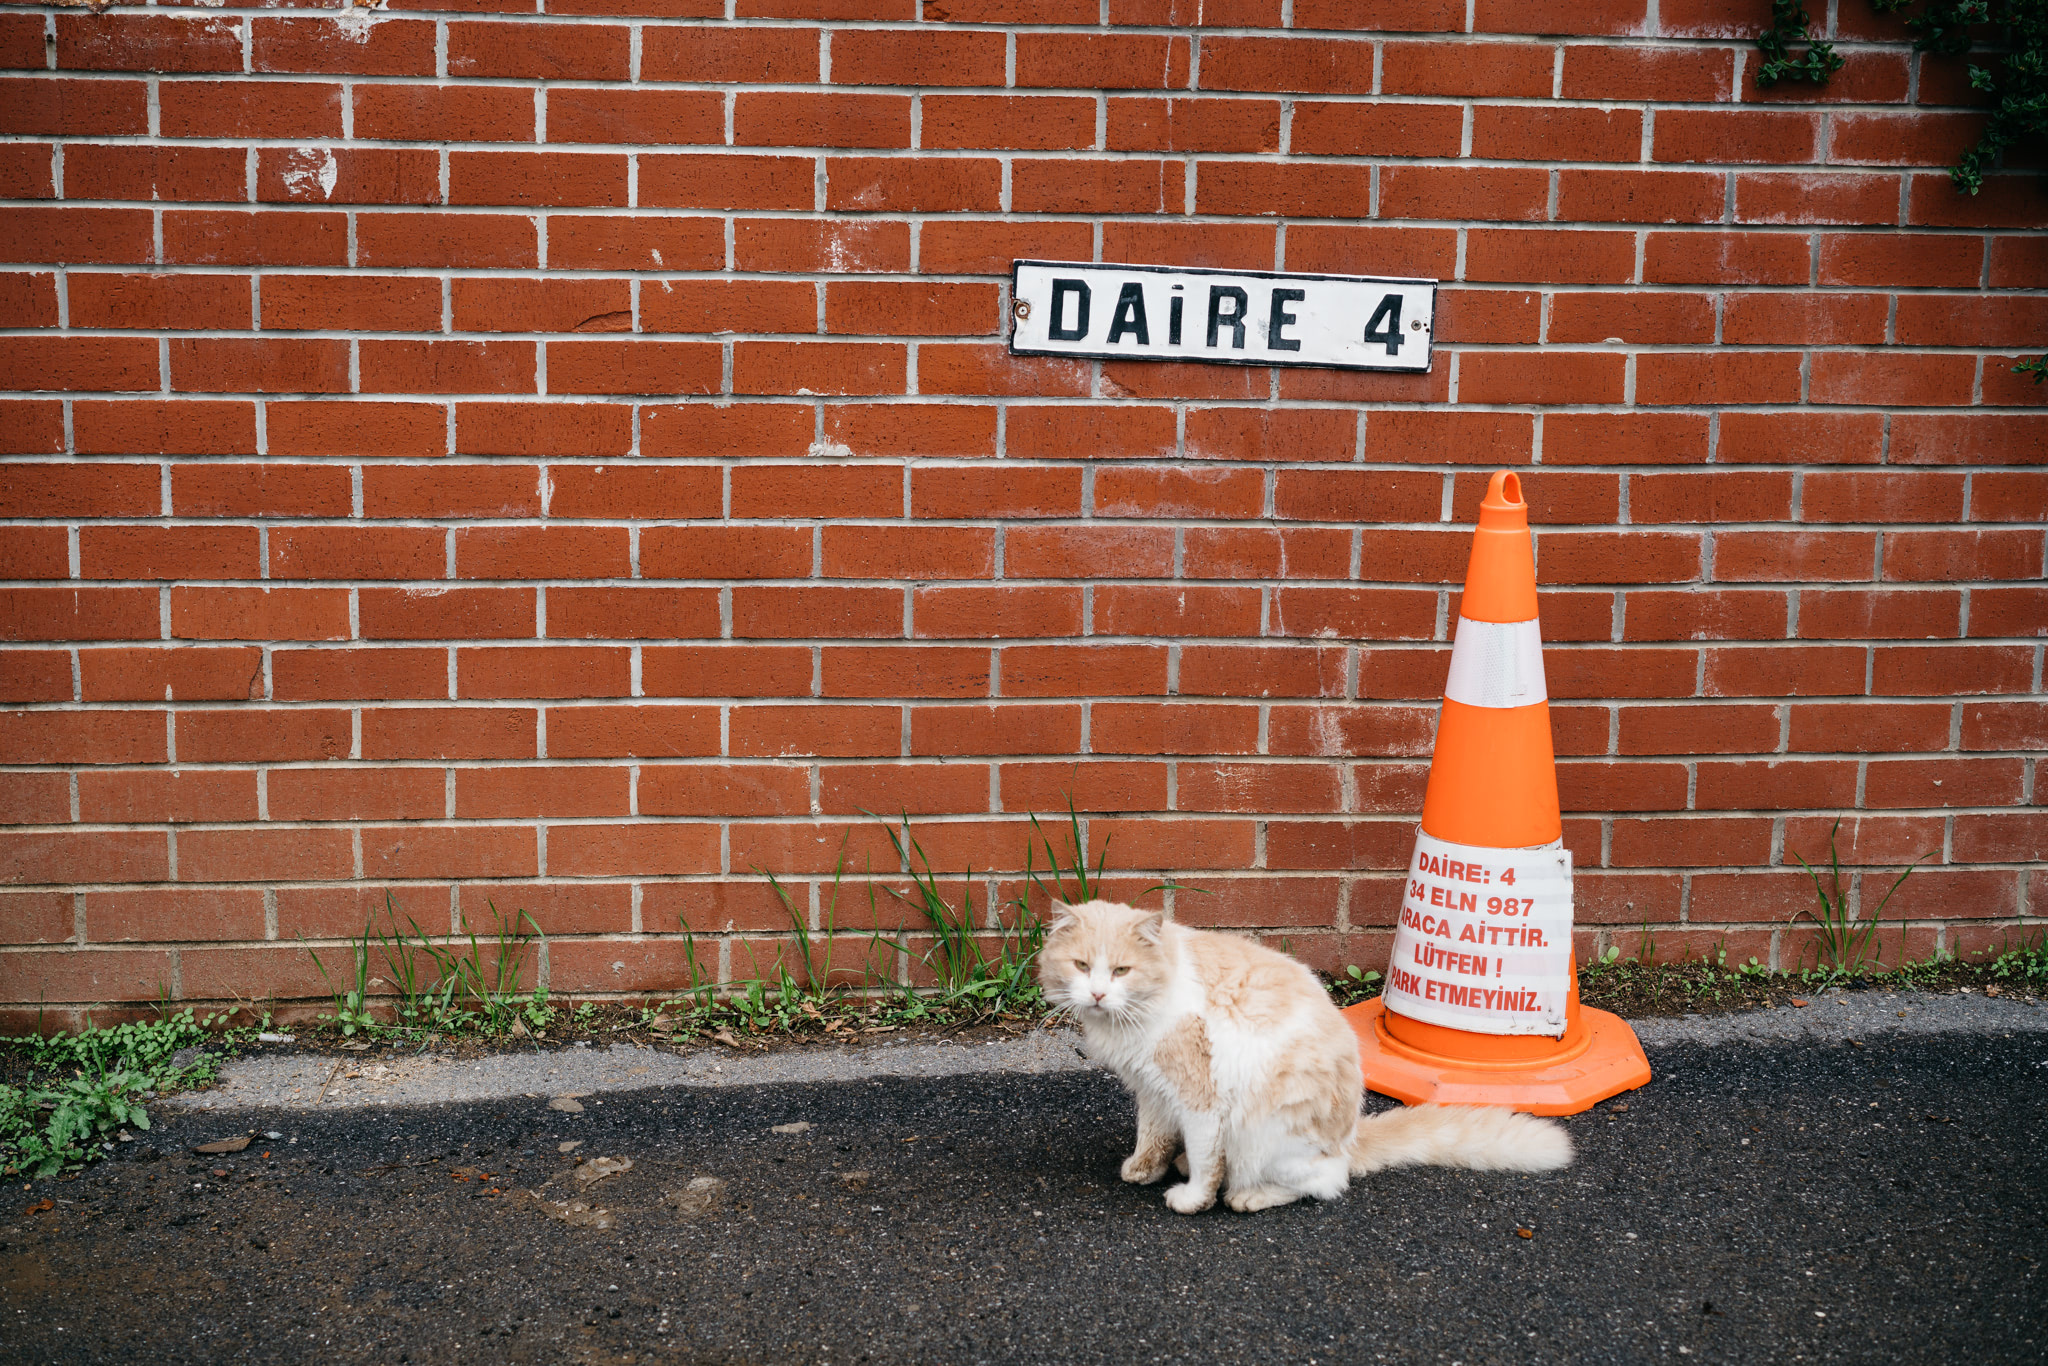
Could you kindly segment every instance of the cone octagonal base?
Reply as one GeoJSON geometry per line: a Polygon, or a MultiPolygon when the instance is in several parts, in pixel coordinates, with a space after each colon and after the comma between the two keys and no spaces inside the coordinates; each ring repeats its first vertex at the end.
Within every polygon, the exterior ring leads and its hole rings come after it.
{"type": "Polygon", "coordinates": [[[1366,1089],[1412,1104],[1461,1104],[1505,1107],[1537,1115],[1558,1116],[1580,1113],[1607,1098],[1648,1083],[1652,1075],[1646,1055],[1627,1022],[1608,1012],[1579,1007],[1553,1058],[1491,1064],[1433,1054],[1410,1046],[1388,1033],[1384,1001],[1375,998],[1342,1011],[1359,1040],[1366,1089]]]}

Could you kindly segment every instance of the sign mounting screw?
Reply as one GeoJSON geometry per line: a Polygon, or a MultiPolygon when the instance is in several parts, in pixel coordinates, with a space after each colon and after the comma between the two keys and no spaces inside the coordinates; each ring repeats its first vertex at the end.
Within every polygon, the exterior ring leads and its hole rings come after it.
{"type": "Polygon", "coordinates": [[[1014,302],[1013,313],[1019,319],[1027,319],[1031,311],[1031,306],[1029,300],[1019,299],[1014,302]]]}

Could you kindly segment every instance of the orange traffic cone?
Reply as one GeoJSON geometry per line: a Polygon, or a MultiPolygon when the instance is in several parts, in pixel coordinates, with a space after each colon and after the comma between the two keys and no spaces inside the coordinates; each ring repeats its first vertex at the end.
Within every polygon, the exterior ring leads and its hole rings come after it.
{"type": "Polygon", "coordinates": [[[1579,1005],[1572,951],[1571,855],[1563,847],[1527,511],[1515,473],[1502,471],[1491,478],[1475,535],[1415,853],[1412,858],[1384,994],[1345,1011],[1359,1037],[1367,1088],[1407,1102],[1497,1105],[1549,1116],[1575,1113],[1651,1079],[1647,1058],[1629,1026],[1617,1016],[1579,1005]]]}

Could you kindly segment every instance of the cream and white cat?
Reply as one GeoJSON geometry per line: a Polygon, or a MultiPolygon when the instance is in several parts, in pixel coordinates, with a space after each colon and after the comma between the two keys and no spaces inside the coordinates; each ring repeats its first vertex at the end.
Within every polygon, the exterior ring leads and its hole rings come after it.
{"type": "Polygon", "coordinates": [[[1562,1127],[1511,1110],[1421,1105],[1361,1117],[1362,1079],[1357,1039],[1314,975],[1298,961],[1243,938],[1181,926],[1158,914],[1100,900],[1072,906],[1056,905],[1040,960],[1040,979],[1048,1000],[1078,1021],[1093,1056],[1114,1071],[1137,1097],[1137,1146],[1120,1171],[1126,1182],[1155,1183],[1184,1148],[1184,1182],[1165,1191],[1167,1206],[1186,1215],[1210,1208],[1227,1177],[1226,1204],[1247,1213],[1309,1197],[1328,1200],[1342,1195],[1352,1176],[1399,1165],[1424,1164],[1491,1170],[1542,1171],[1569,1165],[1573,1146],[1562,1127]]]}

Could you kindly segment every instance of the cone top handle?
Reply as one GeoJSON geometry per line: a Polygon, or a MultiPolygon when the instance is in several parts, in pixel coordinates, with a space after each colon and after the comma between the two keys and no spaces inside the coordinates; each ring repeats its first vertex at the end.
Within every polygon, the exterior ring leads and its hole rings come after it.
{"type": "Polygon", "coordinates": [[[1492,474],[1480,511],[1478,526],[1486,530],[1509,531],[1526,530],[1528,526],[1527,505],[1523,500],[1519,477],[1515,472],[1504,470],[1492,474]]]}

